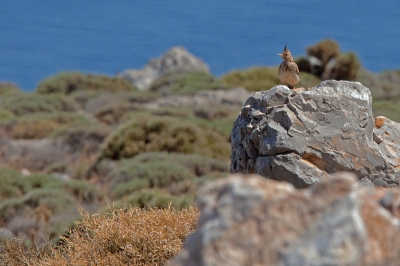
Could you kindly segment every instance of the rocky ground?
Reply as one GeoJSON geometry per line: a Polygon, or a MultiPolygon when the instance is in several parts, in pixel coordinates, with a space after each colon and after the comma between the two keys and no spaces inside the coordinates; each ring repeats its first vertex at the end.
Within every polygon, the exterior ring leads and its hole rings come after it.
{"type": "MultiPolygon", "coordinates": [[[[193,205],[197,191],[204,183],[226,177],[230,172],[257,173],[271,179],[288,181],[298,188],[305,188],[318,181],[330,180],[336,171],[351,171],[364,186],[398,186],[398,140],[400,115],[398,108],[400,71],[371,73],[363,69],[354,53],[342,53],[335,42],[327,40],[307,49],[307,55],[296,59],[300,69],[301,89],[294,92],[279,84],[276,67],[258,67],[233,71],[217,78],[210,74],[208,65],[181,47],[173,48],[159,58],[153,59],[141,70],[127,70],[115,77],[68,72],[44,79],[33,93],[22,92],[16,84],[5,82],[0,84],[0,238],[36,239],[45,236],[56,241],[79,217],[77,206],[81,206],[90,213],[102,211],[110,204],[117,206],[129,205],[167,207],[170,201],[176,209],[193,205]],[[320,82],[329,79],[357,81],[361,83],[330,81],[320,82]]],[[[367,235],[360,231],[352,241],[364,241],[367,235]]],[[[363,254],[352,258],[357,261],[364,260],[363,254]]]]}

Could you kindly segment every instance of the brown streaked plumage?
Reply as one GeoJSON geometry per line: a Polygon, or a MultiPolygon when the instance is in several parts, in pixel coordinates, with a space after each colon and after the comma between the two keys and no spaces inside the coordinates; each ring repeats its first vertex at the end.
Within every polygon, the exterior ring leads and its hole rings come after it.
{"type": "Polygon", "coordinates": [[[279,71],[278,72],[280,81],[291,89],[294,89],[294,85],[298,83],[299,81],[299,70],[297,65],[293,60],[293,58],[289,50],[285,46],[284,50],[281,54],[277,54],[282,58],[283,62],[282,62],[279,67],[279,71]]]}

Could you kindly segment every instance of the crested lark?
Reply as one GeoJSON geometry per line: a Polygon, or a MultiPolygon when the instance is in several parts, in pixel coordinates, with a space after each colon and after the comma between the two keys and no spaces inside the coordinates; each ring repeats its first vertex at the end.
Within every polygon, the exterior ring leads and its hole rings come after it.
{"type": "Polygon", "coordinates": [[[299,70],[297,65],[293,60],[293,58],[289,50],[285,47],[283,53],[277,55],[282,58],[283,62],[280,64],[278,74],[279,72],[279,78],[281,82],[289,87],[289,89],[293,89],[295,84],[299,83],[299,70]]]}

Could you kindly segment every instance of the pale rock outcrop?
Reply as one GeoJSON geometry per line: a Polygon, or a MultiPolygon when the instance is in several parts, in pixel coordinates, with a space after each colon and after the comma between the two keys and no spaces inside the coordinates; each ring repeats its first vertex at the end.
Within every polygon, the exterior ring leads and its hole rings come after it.
{"type": "Polygon", "coordinates": [[[296,188],[304,188],[314,183],[331,177],[333,173],[341,171],[353,172],[360,180],[367,177],[374,185],[383,186],[398,186],[400,175],[400,151],[398,141],[400,134],[400,124],[385,118],[379,118],[375,121],[372,112],[372,100],[370,90],[357,82],[327,80],[308,91],[291,91],[286,86],[278,85],[267,91],[256,92],[248,98],[234,124],[231,137],[232,148],[231,163],[231,172],[256,173],[268,178],[292,183],[296,188]]]}

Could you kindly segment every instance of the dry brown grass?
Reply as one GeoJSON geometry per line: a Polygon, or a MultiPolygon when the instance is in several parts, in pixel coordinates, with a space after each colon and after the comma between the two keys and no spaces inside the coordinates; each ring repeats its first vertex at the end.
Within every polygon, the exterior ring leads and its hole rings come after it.
{"type": "Polygon", "coordinates": [[[43,266],[58,265],[62,266],[73,265],[163,265],[181,250],[185,238],[195,229],[195,225],[198,218],[198,210],[194,208],[176,210],[171,207],[164,209],[151,208],[143,209],[132,207],[133,208],[111,209],[108,213],[91,215],[81,210],[82,222],[77,222],[75,228],[68,237],[63,238],[64,244],[58,247],[50,247],[50,245],[41,248],[34,246],[27,249],[21,241],[9,240],[0,244],[0,265],[16,266],[22,265],[43,266]]]}

